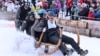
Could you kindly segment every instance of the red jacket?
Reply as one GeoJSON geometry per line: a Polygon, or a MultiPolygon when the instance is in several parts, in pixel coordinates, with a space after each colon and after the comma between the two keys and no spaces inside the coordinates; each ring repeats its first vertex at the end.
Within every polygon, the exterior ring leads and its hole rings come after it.
{"type": "Polygon", "coordinates": [[[80,0],[81,5],[83,2],[84,4],[84,0],[80,0]]]}
{"type": "Polygon", "coordinates": [[[48,3],[46,2],[42,2],[42,8],[48,7],[48,3]]]}
{"type": "Polygon", "coordinates": [[[65,0],[67,1],[66,6],[68,8],[70,8],[72,5],[72,0],[65,0]]]}
{"type": "Polygon", "coordinates": [[[93,12],[89,12],[88,15],[89,19],[88,17],[89,20],[94,20],[95,16],[94,16],[93,12]]]}

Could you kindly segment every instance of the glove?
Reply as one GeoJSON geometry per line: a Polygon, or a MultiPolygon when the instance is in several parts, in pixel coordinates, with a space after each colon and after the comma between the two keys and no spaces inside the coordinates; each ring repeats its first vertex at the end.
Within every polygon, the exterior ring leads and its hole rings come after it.
{"type": "Polygon", "coordinates": [[[46,31],[46,27],[45,29],[44,27],[42,32],[45,32],[46,31]]]}

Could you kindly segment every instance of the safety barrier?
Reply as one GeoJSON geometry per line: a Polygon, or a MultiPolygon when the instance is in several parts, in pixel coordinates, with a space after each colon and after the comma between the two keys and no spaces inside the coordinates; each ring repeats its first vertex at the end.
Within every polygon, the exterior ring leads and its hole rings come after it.
{"type": "Polygon", "coordinates": [[[55,18],[58,24],[59,25],[64,28],[64,31],[75,33],[77,33],[74,31],[77,29],[75,29],[77,25],[77,27],[81,35],[86,35],[92,37],[100,37],[100,21],[86,20],[77,20],[79,21],[75,20],[68,20],[59,18],[55,18]]]}

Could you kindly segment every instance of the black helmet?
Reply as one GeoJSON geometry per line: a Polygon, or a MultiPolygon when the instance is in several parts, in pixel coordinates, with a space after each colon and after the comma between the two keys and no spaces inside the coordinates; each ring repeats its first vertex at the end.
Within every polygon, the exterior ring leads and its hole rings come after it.
{"type": "Polygon", "coordinates": [[[29,12],[28,16],[32,16],[35,17],[35,16],[34,12],[29,12]]]}

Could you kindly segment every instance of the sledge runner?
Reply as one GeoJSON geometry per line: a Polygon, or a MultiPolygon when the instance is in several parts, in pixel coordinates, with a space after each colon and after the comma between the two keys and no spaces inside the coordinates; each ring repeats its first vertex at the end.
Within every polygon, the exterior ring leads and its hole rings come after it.
{"type": "MultiPolygon", "coordinates": [[[[56,26],[58,25],[56,24],[54,19],[55,15],[54,12],[50,11],[48,13],[48,20],[42,21],[40,22],[42,23],[39,23],[36,25],[35,26],[33,29],[38,32],[41,32],[45,29],[46,30],[44,36],[43,40],[44,42],[48,42],[53,44],[57,44],[57,43],[59,39],[59,32],[57,31],[59,27],[60,26],[56,26]],[[44,28],[45,27],[47,28],[44,28]]],[[[82,50],[75,41],[71,38],[67,36],[63,35],[62,36],[62,41],[63,42],[66,44],[70,44],[75,50],[78,54],[82,55],[86,55],[87,54],[87,50],[82,50]]],[[[64,43],[61,43],[60,47],[59,45],[59,48],[63,54],[64,55],[68,54],[67,53],[67,50],[65,46],[65,45],[62,44],[64,43]]]]}

